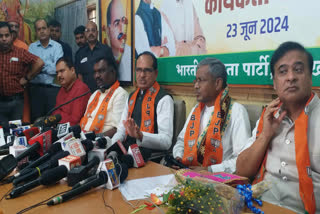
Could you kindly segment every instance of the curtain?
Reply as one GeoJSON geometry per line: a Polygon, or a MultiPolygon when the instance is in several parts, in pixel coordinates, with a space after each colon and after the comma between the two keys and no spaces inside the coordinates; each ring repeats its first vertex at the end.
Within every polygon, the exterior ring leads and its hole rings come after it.
{"type": "Polygon", "coordinates": [[[64,6],[55,9],[55,19],[61,23],[61,29],[62,33],[61,40],[62,41],[69,44],[71,46],[73,53],[73,59],[75,55],[75,53],[78,49],[78,47],[75,41],[74,33],[73,32],[76,27],[80,25],[82,25],[86,26],[87,20],[87,15],[86,0],[77,0],[73,2],[64,6]]]}

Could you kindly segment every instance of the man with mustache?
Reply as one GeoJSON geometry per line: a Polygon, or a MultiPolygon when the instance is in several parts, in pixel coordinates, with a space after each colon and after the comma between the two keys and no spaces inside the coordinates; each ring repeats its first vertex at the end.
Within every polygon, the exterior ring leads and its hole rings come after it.
{"type": "Polygon", "coordinates": [[[97,26],[93,21],[89,21],[86,26],[85,32],[85,36],[87,40],[87,45],[79,50],[76,57],[75,61],[76,71],[79,77],[83,82],[87,84],[91,91],[94,92],[97,88],[97,86],[94,77],[93,67],[96,60],[102,57],[110,58],[114,58],[110,47],[101,43],[97,40],[98,36],[98,31],[97,26]]]}
{"type": "Polygon", "coordinates": [[[234,173],[236,170],[236,163],[237,157],[240,152],[244,148],[246,143],[250,136],[250,126],[248,114],[244,106],[234,101],[228,94],[227,79],[227,74],[225,66],[222,62],[214,58],[206,58],[197,65],[196,79],[194,81],[194,87],[198,103],[191,111],[182,130],[178,136],[177,141],[173,149],[173,157],[187,166],[194,170],[207,170],[213,172],[223,172],[234,173]]]}
{"type": "Polygon", "coordinates": [[[38,118],[47,114],[55,105],[56,97],[59,91],[60,87],[56,79],[56,64],[57,60],[63,56],[63,52],[62,47],[59,43],[55,41],[50,39],[50,31],[48,27],[47,22],[43,19],[37,19],[34,24],[36,35],[39,40],[29,45],[29,52],[39,57],[44,61],[45,65],[41,71],[34,79],[30,81],[29,93],[31,97],[31,122],[38,118]]]}
{"type": "Polygon", "coordinates": [[[4,127],[6,132],[8,127],[8,121],[13,120],[22,119],[24,99],[23,93],[24,89],[28,82],[38,74],[45,63],[38,57],[21,48],[19,48],[13,45],[13,41],[12,32],[10,26],[7,22],[0,22],[0,125],[4,127]],[[31,69],[26,69],[24,68],[31,66],[31,69]]]}
{"type": "Polygon", "coordinates": [[[90,95],[91,95],[90,90],[82,81],[78,79],[75,70],[73,63],[69,57],[65,56],[57,60],[56,67],[57,79],[61,86],[61,88],[57,96],[56,101],[56,107],[69,101],[87,92],[89,92],[88,94],[78,98],[68,104],[62,106],[56,110],[52,113],[53,115],[57,114],[61,114],[61,119],[60,123],[65,123],[70,122],[71,126],[75,125],[79,123],[85,111],[90,95]]]}
{"type": "Polygon", "coordinates": [[[152,152],[167,150],[171,147],[173,132],[173,99],[159,84],[156,80],[158,74],[157,65],[157,58],[150,52],[143,52],[137,57],[136,66],[136,73],[137,89],[132,93],[130,95],[127,101],[121,117],[120,123],[118,127],[117,132],[112,139],[113,144],[120,140],[127,149],[132,144],[138,144],[138,146],[143,148],[152,152]]]}
{"type": "Polygon", "coordinates": [[[116,60],[119,64],[119,79],[122,81],[131,81],[131,67],[129,66],[131,63],[131,47],[126,44],[126,36],[128,21],[125,15],[123,6],[120,0],[112,0],[109,5],[107,11],[106,18],[107,16],[107,34],[110,41],[110,45],[114,56],[116,60]]]}
{"type": "Polygon", "coordinates": [[[125,106],[128,94],[120,85],[117,79],[117,64],[113,57],[105,58],[107,57],[102,57],[97,59],[94,65],[94,76],[97,86],[100,88],[94,92],[90,98],[87,107],[86,111],[83,117],[80,122],[81,129],[87,131],[93,131],[97,134],[103,135],[111,138],[117,130],[121,115],[125,106]]]}
{"type": "Polygon", "coordinates": [[[273,78],[273,86],[279,98],[274,100],[266,107],[259,120],[247,147],[239,156],[237,162],[237,174],[248,177],[255,177],[254,183],[262,181],[272,182],[271,188],[262,195],[262,200],[292,209],[298,213],[307,213],[312,214],[320,212],[320,147],[319,140],[320,136],[319,132],[320,128],[320,102],[316,93],[312,92],[312,84],[313,58],[311,54],[301,45],[295,42],[285,42],[278,47],[273,54],[270,62],[270,66],[273,78]]]}

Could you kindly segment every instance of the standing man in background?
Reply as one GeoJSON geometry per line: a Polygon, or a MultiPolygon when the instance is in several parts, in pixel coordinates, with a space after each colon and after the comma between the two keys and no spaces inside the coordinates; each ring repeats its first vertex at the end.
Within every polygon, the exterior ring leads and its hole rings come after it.
{"type": "Polygon", "coordinates": [[[37,37],[39,40],[31,44],[29,48],[29,52],[39,57],[44,61],[45,65],[39,74],[32,80],[30,85],[31,107],[31,118],[32,122],[36,119],[47,114],[55,105],[56,97],[59,91],[60,87],[56,79],[56,64],[57,60],[63,56],[63,52],[62,48],[60,44],[50,39],[50,31],[47,25],[47,22],[43,19],[38,19],[34,24],[36,32],[37,37]]]}
{"type": "Polygon", "coordinates": [[[85,45],[86,47],[87,42],[85,36],[85,26],[81,25],[77,27],[76,27],[74,31],[75,41],[79,48],[76,52],[75,54],[75,58],[74,61],[75,63],[75,59],[76,59],[80,49],[84,47],[85,45]]]}
{"type": "MultiPolygon", "coordinates": [[[[17,47],[22,48],[28,51],[29,47],[28,46],[25,42],[18,39],[20,30],[20,25],[18,19],[14,18],[9,18],[8,21],[8,25],[9,23],[12,33],[13,41],[13,45],[17,47]]],[[[25,88],[24,91],[24,99],[23,114],[22,121],[25,122],[29,123],[31,122],[30,113],[30,99],[29,97],[28,88],[25,88]]]]}
{"type": "Polygon", "coordinates": [[[13,41],[12,32],[8,23],[6,22],[0,22],[0,91],[0,123],[6,130],[8,127],[8,121],[11,120],[22,119],[24,97],[23,96],[24,88],[28,82],[30,80],[36,76],[40,71],[44,64],[44,63],[41,59],[25,50],[17,47],[12,44],[13,41]],[[31,68],[27,73],[26,67],[31,66],[31,68]]]}
{"type": "Polygon", "coordinates": [[[94,77],[93,67],[95,62],[98,58],[104,57],[108,58],[113,56],[111,48],[109,46],[105,45],[98,41],[98,31],[97,26],[93,21],[89,21],[86,26],[85,32],[85,36],[87,40],[87,45],[79,50],[75,60],[75,64],[77,73],[82,81],[87,84],[91,91],[94,92],[97,87],[94,77]]]}
{"type": "Polygon", "coordinates": [[[62,32],[61,31],[61,23],[56,20],[52,20],[49,22],[50,34],[51,39],[52,39],[57,42],[61,45],[63,50],[64,56],[70,58],[72,60],[73,60],[72,55],[72,50],[69,44],[66,43],[60,40],[62,32]]]}

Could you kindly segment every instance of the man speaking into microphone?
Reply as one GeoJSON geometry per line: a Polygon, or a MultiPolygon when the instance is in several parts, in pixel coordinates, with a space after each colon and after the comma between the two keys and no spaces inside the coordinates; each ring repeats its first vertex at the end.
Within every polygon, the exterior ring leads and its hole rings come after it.
{"type": "Polygon", "coordinates": [[[116,61],[113,57],[103,57],[97,59],[94,65],[94,78],[99,89],[94,92],[90,98],[87,107],[86,111],[83,117],[80,122],[81,129],[85,131],[93,131],[96,133],[100,133],[111,138],[117,130],[117,127],[121,117],[122,112],[125,106],[126,101],[128,97],[128,93],[120,86],[118,79],[118,73],[116,61]]]}
{"type": "Polygon", "coordinates": [[[84,96],[80,97],[81,95],[89,91],[89,89],[87,85],[77,78],[74,66],[71,60],[65,57],[61,57],[56,64],[56,68],[57,78],[61,86],[62,86],[56,98],[56,109],[53,113],[53,115],[59,114],[61,115],[61,119],[60,123],[65,123],[70,122],[71,126],[75,125],[79,123],[84,113],[89,99],[91,94],[90,92],[84,96]],[[59,107],[58,106],[67,102],[77,97],[79,97],[71,102],[63,106],[59,107]]]}

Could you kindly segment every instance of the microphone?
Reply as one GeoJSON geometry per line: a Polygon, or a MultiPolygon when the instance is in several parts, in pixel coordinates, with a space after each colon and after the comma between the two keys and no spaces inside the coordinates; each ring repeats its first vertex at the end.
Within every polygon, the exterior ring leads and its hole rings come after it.
{"type": "Polygon", "coordinates": [[[80,125],[76,124],[78,125],[70,126],[68,130],[70,134],[71,131],[72,133],[73,131],[73,133],[76,138],[80,138],[81,129],[80,125]]]}
{"type": "Polygon", "coordinates": [[[58,160],[69,155],[69,152],[65,151],[61,151],[53,156],[51,159],[46,162],[42,164],[38,167],[30,169],[31,170],[27,173],[23,175],[19,176],[15,179],[13,181],[13,185],[16,186],[23,182],[26,182],[30,180],[38,178],[43,172],[51,168],[57,167],[58,165],[58,160]]]}
{"type": "Polygon", "coordinates": [[[41,133],[31,138],[28,143],[31,145],[35,143],[35,142],[39,142],[41,146],[38,150],[38,152],[40,155],[41,157],[49,149],[52,143],[52,131],[51,129],[45,132],[41,133]]]}
{"type": "Polygon", "coordinates": [[[68,104],[79,98],[88,94],[89,93],[91,93],[91,90],[88,90],[88,91],[76,97],[75,97],[68,101],[56,107],[55,107],[49,111],[46,115],[49,116],[47,115],[52,115],[50,114],[63,106],[68,104]]]}
{"type": "Polygon", "coordinates": [[[40,127],[49,127],[57,125],[60,121],[61,119],[61,115],[59,114],[55,114],[57,115],[53,115],[45,117],[41,117],[39,118],[34,122],[33,126],[40,127]]]}
{"type": "Polygon", "coordinates": [[[132,156],[128,154],[124,155],[123,154],[120,158],[120,162],[126,164],[127,166],[127,168],[132,168],[134,165],[134,160],[132,156]]]}
{"type": "Polygon", "coordinates": [[[37,179],[33,181],[27,183],[21,186],[15,188],[10,192],[9,197],[11,198],[15,198],[22,194],[23,193],[32,189],[40,185],[51,185],[55,183],[65,177],[66,177],[68,171],[66,167],[64,166],[58,166],[43,173],[43,175],[37,179]]]}
{"type": "Polygon", "coordinates": [[[98,166],[100,162],[100,160],[98,157],[94,156],[94,158],[89,161],[87,165],[83,166],[75,167],[73,168],[68,172],[67,179],[68,186],[72,186],[79,182],[80,181],[87,178],[96,172],[98,166]]]}
{"type": "Polygon", "coordinates": [[[128,176],[128,166],[126,164],[122,163],[120,164],[115,164],[115,166],[116,172],[119,178],[121,184],[122,183],[123,183],[128,176]]]}
{"type": "Polygon", "coordinates": [[[166,162],[170,165],[175,165],[183,169],[186,168],[190,168],[180,162],[174,158],[173,157],[172,155],[167,155],[164,157],[166,162]]]}
{"type": "Polygon", "coordinates": [[[102,171],[101,171],[96,179],[94,179],[84,184],[77,188],[73,189],[66,193],[60,196],[56,197],[48,202],[47,205],[50,206],[65,202],[78,195],[85,192],[90,190],[91,189],[99,186],[106,183],[108,180],[108,176],[106,172],[102,171]]]}

